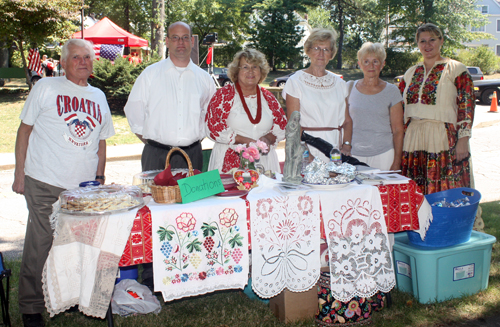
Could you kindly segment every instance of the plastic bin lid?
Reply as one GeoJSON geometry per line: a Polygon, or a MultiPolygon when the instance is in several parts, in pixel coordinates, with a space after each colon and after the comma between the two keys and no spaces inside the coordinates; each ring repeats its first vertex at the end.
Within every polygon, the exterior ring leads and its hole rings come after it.
{"type": "Polygon", "coordinates": [[[475,246],[488,245],[492,244],[496,242],[496,237],[488,234],[475,231],[472,231],[470,239],[468,242],[463,243],[447,247],[436,248],[414,245],[416,244],[410,244],[407,233],[395,233],[395,239],[394,250],[399,248],[404,249],[407,254],[412,252],[416,254],[420,253],[424,251],[431,251],[435,254],[446,253],[452,250],[464,250],[470,248],[472,242],[475,246]]]}

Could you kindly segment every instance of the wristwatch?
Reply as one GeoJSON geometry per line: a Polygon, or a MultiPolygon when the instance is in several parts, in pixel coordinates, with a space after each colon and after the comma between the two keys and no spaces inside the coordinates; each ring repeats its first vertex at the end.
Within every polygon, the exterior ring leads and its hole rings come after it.
{"type": "Polygon", "coordinates": [[[346,141],[342,144],[344,145],[348,145],[352,147],[352,144],[348,141],[346,141]]]}
{"type": "Polygon", "coordinates": [[[105,180],[105,176],[101,175],[96,175],[95,179],[98,180],[96,179],[100,179],[105,180]]]}

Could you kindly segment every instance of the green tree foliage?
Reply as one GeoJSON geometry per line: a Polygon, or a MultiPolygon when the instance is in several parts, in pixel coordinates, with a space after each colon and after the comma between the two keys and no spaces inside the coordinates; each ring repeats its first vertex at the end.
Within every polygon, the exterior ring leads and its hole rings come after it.
{"type": "Polygon", "coordinates": [[[430,22],[435,24],[443,30],[445,41],[442,54],[450,56],[454,49],[463,48],[462,43],[471,41],[477,39],[492,38],[488,33],[472,32],[469,30],[469,26],[478,27],[484,26],[487,22],[487,17],[478,11],[476,5],[476,0],[380,0],[379,7],[381,11],[386,10],[389,14],[390,20],[390,24],[397,27],[390,37],[400,40],[400,45],[414,46],[414,37],[417,29],[421,24],[430,22]]]}
{"type": "Polygon", "coordinates": [[[131,64],[126,58],[119,57],[113,62],[102,58],[99,60],[94,62],[93,78],[89,79],[89,83],[93,86],[98,88],[105,93],[111,109],[115,112],[122,112],[131,90],[135,81],[142,71],[148,66],[160,60],[160,57],[155,55],[150,60],[136,66],[131,64]]]}
{"type": "Polygon", "coordinates": [[[468,49],[469,50],[461,50],[458,54],[457,59],[464,64],[468,66],[473,66],[480,67],[481,71],[486,74],[491,74],[498,70],[500,66],[500,59],[492,50],[485,46],[480,46],[480,47],[468,49]]]}
{"type": "Polygon", "coordinates": [[[273,71],[279,66],[285,67],[287,63],[300,61],[301,57],[301,48],[297,46],[302,37],[303,33],[300,27],[297,12],[306,12],[306,5],[312,5],[317,3],[315,1],[301,0],[265,0],[257,3],[253,6],[255,13],[253,19],[253,23],[248,32],[250,36],[250,42],[252,46],[258,49],[265,54],[273,71]]]}
{"type": "Polygon", "coordinates": [[[386,51],[387,56],[386,59],[386,63],[382,71],[382,74],[386,73],[393,75],[403,74],[407,69],[421,61],[422,57],[419,51],[413,51],[401,49],[388,48],[386,51]]]}
{"type": "Polygon", "coordinates": [[[75,0],[0,0],[0,37],[10,43],[14,42],[21,55],[23,66],[25,69],[27,81],[30,81],[30,73],[27,68],[27,59],[24,51],[26,47],[38,47],[50,39],[50,37],[63,39],[69,37],[73,31],[72,23],[69,20],[77,18],[82,1],[75,0]]]}

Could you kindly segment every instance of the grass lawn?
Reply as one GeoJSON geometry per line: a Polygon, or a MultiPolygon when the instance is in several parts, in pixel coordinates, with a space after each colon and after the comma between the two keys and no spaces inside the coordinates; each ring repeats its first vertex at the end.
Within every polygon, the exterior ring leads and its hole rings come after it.
{"type": "MultiPolygon", "coordinates": [[[[212,293],[205,295],[164,303],[160,295],[158,299],[162,305],[162,311],[157,315],[150,314],[143,316],[122,317],[115,315],[114,320],[115,326],[135,326],[139,327],[168,326],[176,327],[185,326],[243,327],[248,326],[316,326],[313,318],[287,324],[279,322],[273,315],[268,305],[258,300],[250,300],[240,291],[231,290],[212,293]]],[[[409,294],[395,290],[391,291],[393,304],[390,308],[385,308],[380,312],[373,313],[373,327],[399,327],[408,326],[427,327],[450,326],[467,326],[467,321],[500,314],[500,244],[498,240],[493,246],[489,284],[486,290],[474,295],[433,304],[421,304],[409,294]]],[[[107,321],[89,317],[79,313],[62,313],[49,320],[46,314],[47,326],[107,326],[107,321]]],[[[6,266],[13,270],[10,287],[10,311],[13,326],[21,326],[21,322],[17,302],[20,259],[6,261],[6,266]]],[[[494,236],[500,241],[500,202],[494,202],[481,204],[486,227],[485,232],[494,236]]]]}

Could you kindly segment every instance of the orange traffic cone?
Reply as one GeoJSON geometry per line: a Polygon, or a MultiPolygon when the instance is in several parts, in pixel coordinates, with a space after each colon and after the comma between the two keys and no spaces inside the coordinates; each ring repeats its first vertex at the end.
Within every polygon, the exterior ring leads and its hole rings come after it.
{"type": "Polygon", "coordinates": [[[497,112],[498,110],[498,103],[496,91],[494,91],[493,94],[493,96],[491,100],[491,104],[489,112],[497,112]]]}

